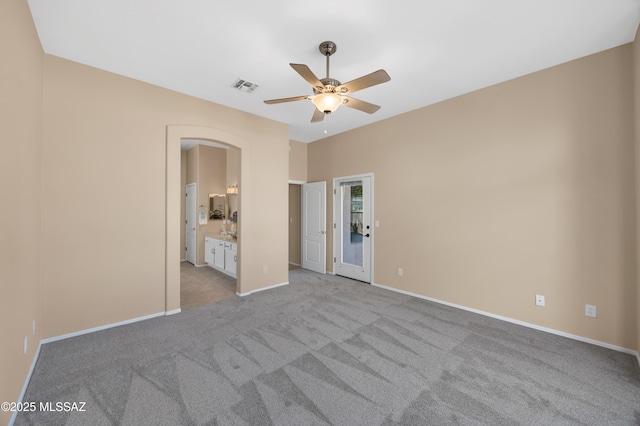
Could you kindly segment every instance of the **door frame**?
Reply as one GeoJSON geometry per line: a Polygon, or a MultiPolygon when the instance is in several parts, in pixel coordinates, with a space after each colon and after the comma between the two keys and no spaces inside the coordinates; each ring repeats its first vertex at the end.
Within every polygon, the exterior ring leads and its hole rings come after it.
{"type": "Polygon", "coordinates": [[[197,267],[197,244],[198,230],[197,221],[198,217],[197,198],[197,183],[189,183],[185,185],[185,228],[185,257],[186,261],[192,263],[189,259],[189,248],[192,249],[193,261],[193,265],[197,267]],[[189,229],[190,220],[192,221],[194,238],[191,242],[191,247],[189,245],[190,238],[189,237],[190,232],[189,229]],[[193,200],[189,200],[189,189],[192,188],[193,194],[193,200]],[[189,217],[189,201],[193,209],[191,217],[189,217]]]}
{"type": "Polygon", "coordinates": [[[338,276],[336,266],[338,253],[341,251],[340,244],[341,239],[339,234],[338,236],[337,222],[339,218],[336,213],[338,207],[337,200],[337,192],[339,188],[339,182],[347,180],[356,180],[364,178],[370,178],[370,205],[369,209],[370,227],[370,247],[369,262],[370,274],[368,283],[371,284],[374,282],[374,256],[375,236],[374,225],[375,221],[374,216],[374,172],[354,175],[337,177],[333,178],[333,189],[332,193],[333,197],[332,214],[332,228],[333,245],[332,249],[333,263],[333,274],[338,276]]]}

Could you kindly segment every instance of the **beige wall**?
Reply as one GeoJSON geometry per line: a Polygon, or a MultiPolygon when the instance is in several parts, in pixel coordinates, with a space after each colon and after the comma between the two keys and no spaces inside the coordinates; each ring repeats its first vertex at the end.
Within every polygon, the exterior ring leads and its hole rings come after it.
{"type": "MultiPolygon", "coordinates": [[[[293,144],[293,165],[285,166],[290,153],[286,126],[277,123],[43,54],[25,1],[0,2],[0,116],[2,120],[1,193],[7,205],[22,207],[0,212],[0,331],[0,401],[16,401],[40,339],[164,311],[165,262],[164,250],[166,186],[180,191],[182,176],[177,172],[175,184],[165,185],[166,167],[171,155],[166,150],[167,126],[179,123],[218,129],[243,140],[242,201],[243,240],[240,270],[245,292],[286,281],[287,242],[281,237],[287,226],[282,210],[287,201],[286,180],[307,181],[370,171],[375,172],[376,217],[383,225],[376,230],[376,282],[638,350],[640,289],[636,271],[634,185],[640,188],[640,177],[633,178],[633,91],[628,89],[635,80],[635,105],[640,105],[640,56],[638,42],[551,69],[309,145],[309,179],[306,170],[294,170],[307,146],[293,144]],[[583,303],[597,303],[599,317],[595,320],[582,317],[583,303]],[[547,308],[532,307],[535,292],[547,295],[547,308]],[[362,162],[347,165],[344,155],[364,153],[362,162]],[[395,277],[395,267],[404,266],[405,277],[395,277]],[[21,352],[25,335],[28,339],[27,355],[21,352]]],[[[635,143],[640,146],[640,120],[635,119],[635,143]]],[[[0,423],[6,424],[11,413],[0,412],[0,423]]]]}
{"type": "MultiPolygon", "coordinates": [[[[287,203],[287,160],[288,142],[286,126],[278,123],[51,56],[45,56],[45,84],[43,160],[43,203],[48,206],[43,221],[44,276],[43,337],[50,337],[165,311],[165,190],[167,156],[166,145],[167,124],[186,123],[220,129],[243,138],[251,146],[249,180],[246,185],[254,189],[248,203],[261,207],[261,215],[248,215],[245,229],[253,234],[247,238],[247,257],[242,259],[241,272],[246,280],[246,291],[287,281],[287,242],[279,237],[287,230],[286,218],[277,219],[279,207],[287,203]],[[268,274],[263,274],[263,266],[268,266],[268,274]]],[[[179,173],[175,185],[179,189],[179,173]]]]}
{"type": "MultiPolygon", "coordinates": [[[[418,294],[636,350],[637,297],[636,292],[634,156],[631,46],[627,45],[517,79],[309,144],[308,181],[326,180],[330,186],[332,177],[375,172],[374,189],[375,219],[381,222],[375,233],[374,282],[418,294]],[[597,304],[598,319],[584,317],[584,304],[597,304]],[[545,295],[547,307],[535,307],[535,294],[545,295]],[[403,277],[396,276],[398,266],[404,269],[403,277]]],[[[332,241],[329,233],[327,259],[332,259],[332,241]]]]}
{"type": "Polygon", "coordinates": [[[236,148],[231,148],[226,150],[227,157],[226,158],[226,186],[238,186],[240,181],[240,150],[236,148]]]}
{"type": "MultiPolygon", "coordinates": [[[[0,216],[0,401],[16,401],[34,356],[41,334],[42,319],[39,313],[39,301],[41,277],[41,139],[42,133],[43,55],[26,1],[2,1],[0,5],[0,52],[2,59],[0,70],[0,120],[2,153],[0,157],[0,192],[2,199],[0,216]],[[27,353],[23,354],[24,337],[27,337],[27,353]],[[32,328],[32,320],[36,320],[36,330],[34,335],[32,328]]],[[[0,424],[7,424],[12,413],[0,411],[0,424]]]]}
{"type": "Polygon", "coordinates": [[[297,265],[301,265],[301,185],[297,184],[289,184],[289,263],[297,265]]]}
{"type": "Polygon", "coordinates": [[[308,144],[293,140],[289,140],[289,181],[306,182],[307,180],[307,152],[308,144]]]}

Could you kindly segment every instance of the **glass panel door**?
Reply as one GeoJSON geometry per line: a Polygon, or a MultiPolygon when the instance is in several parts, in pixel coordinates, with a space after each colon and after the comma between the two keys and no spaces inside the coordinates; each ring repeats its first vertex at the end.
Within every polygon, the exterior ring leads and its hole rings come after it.
{"type": "Polygon", "coordinates": [[[371,227],[371,218],[373,210],[372,199],[372,175],[360,175],[334,179],[334,274],[343,276],[371,283],[371,258],[373,233],[371,227]]]}
{"type": "Polygon", "coordinates": [[[343,211],[342,214],[342,263],[362,267],[363,265],[363,222],[362,199],[362,181],[341,182],[342,204],[343,211]]]}

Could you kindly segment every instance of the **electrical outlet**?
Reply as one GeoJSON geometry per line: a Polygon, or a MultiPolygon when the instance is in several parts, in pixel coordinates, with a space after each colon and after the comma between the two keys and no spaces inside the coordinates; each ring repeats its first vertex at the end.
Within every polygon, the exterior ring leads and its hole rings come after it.
{"type": "Polygon", "coordinates": [[[403,269],[401,268],[397,268],[397,275],[399,276],[403,276],[403,269]]]}
{"type": "Polygon", "coordinates": [[[536,297],[535,301],[537,306],[545,307],[545,297],[542,295],[536,295],[536,297]]]}
{"type": "Polygon", "coordinates": [[[597,313],[597,309],[595,305],[593,305],[585,304],[585,316],[589,317],[596,318],[597,313]]]}

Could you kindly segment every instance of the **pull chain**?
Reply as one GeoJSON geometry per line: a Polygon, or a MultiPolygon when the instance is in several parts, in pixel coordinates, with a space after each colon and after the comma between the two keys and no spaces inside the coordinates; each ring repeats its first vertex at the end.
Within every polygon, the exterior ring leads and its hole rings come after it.
{"type": "Polygon", "coordinates": [[[330,115],[332,115],[328,112],[325,112],[323,121],[324,123],[324,134],[326,134],[328,133],[327,126],[328,122],[330,119],[330,115]]]}

